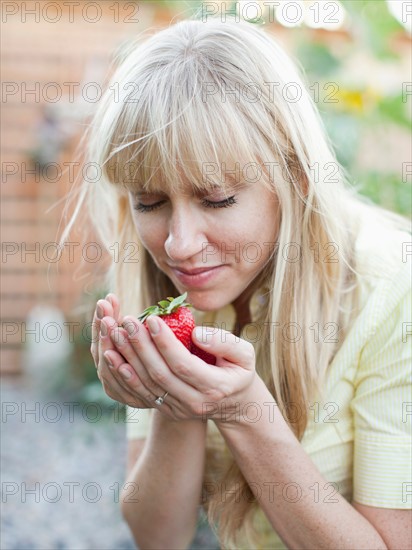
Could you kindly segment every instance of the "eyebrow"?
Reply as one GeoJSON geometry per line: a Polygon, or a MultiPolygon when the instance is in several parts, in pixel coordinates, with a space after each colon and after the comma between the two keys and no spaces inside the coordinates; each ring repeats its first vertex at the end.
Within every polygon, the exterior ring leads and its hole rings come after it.
{"type": "Polygon", "coordinates": [[[242,178],[235,178],[231,172],[227,172],[223,174],[226,180],[229,180],[230,184],[231,184],[234,186],[240,186],[242,183],[242,178]]]}
{"type": "MultiPolygon", "coordinates": [[[[208,186],[208,188],[200,189],[201,190],[196,189],[193,191],[193,195],[199,197],[204,195],[210,192],[221,190],[229,192],[230,191],[236,191],[243,188],[248,184],[240,178],[236,178],[230,173],[226,173],[225,176],[226,182],[219,185],[212,182],[208,186]]],[[[143,189],[135,190],[131,191],[132,196],[137,197],[144,197],[152,195],[165,195],[165,190],[161,188],[153,188],[149,190],[145,190],[143,189]]]]}

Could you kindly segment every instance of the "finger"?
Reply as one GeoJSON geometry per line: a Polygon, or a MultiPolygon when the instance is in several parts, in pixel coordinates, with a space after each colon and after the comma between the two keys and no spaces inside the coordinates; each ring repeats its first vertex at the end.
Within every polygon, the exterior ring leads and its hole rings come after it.
{"type": "Polygon", "coordinates": [[[217,387],[222,381],[222,373],[220,369],[207,364],[199,358],[189,352],[189,350],[178,340],[168,325],[158,316],[151,315],[147,321],[151,336],[156,345],[156,349],[165,362],[180,381],[190,385],[203,394],[217,387]],[[152,323],[157,324],[158,332],[152,330],[152,323]]]}
{"type": "MultiPolygon", "coordinates": [[[[114,374],[114,368],[109,362],[106,357],[102,357],[99,363],[98,375],[104,390],[108,396],[115,400],[135,407],[148,408],[148,404],[144,400],[133,394],[133,392],[128,389],[126,389],[119,383],[114,374]]],[[[122,362],[121,358],[118,362],[122,362]]],[[[110,357],[110,362],[113,360],[110,357]]]]}
{"type": "Polygon", "coordinates": [[[94,313],[92,323],[92,340],[90,350],[94,360],[96,368],[98,368],[99,356],[98,352],[99,344],[99,335],[101,327],[101,322],[102,318],[106,315],[107,303],[103,300],[98,300],[94,313]]]}
{"type": "MultiPolygon", "coordinates": [[[[162,389],[159,393],[154,393],[147,389],[141,381],[132,366],[124,360],[122,355],[115,351],[112,351],[105,353],[104,357],[115,380],[119,378],[121,379],[127,384],[128,392],[135,400],[138,399],[144,403],[144,408],[153,408],[157,406],[155,402],[157,398],[165,393],[162,389]]],[[[162,406],[164,410],[171,412],[172,400],[176,406],[176,401],[170,396],[168,396],[168,402],[166,407],[163,406],[167,403],[165,401],[162,406]]]]}
{"type": "Polygon", "coordinates": [[[110,293],[106,296],[105,300],[111,304],[112,308],[112,312],[111,316],[118,322],[119,322],[120,314],[120,308],[119,301],[117,297],[114,293],[110,293]]]}
{"type": "MultiPolygon", "coordinates": [[[[117,349],[124,358],[133,368],[145,387],[157,396],[161,395],[165,393],[165,389],[151,379],[151,378],[138,356],[130,341],[138,338],[138,328],[129,321],[124,323],[124,324],[130,332],[121,328],[114,329],[111,333],[111,337],[116,349],[117,349]]],[[[150,345],[150,336],[147,335],[147,341],[150,345]]],[[[144,327],[141,328],[146,332],[144,327]]]]}
{"type": "Polygon", "coordinates": [[[110,360],[111,356],[110,352],[116,352],[118,349],[117,355],[121,360],[120,364],[116,363],[112,372],[115,376],[118,385],[128,391],[129,391],[132,383],[134,389],[152,406],[156,398],[164,394],[167,390],[155,385],[146,373],[146,379],[150,379],[150,383],[146,385],[139,376],[140,372],[135,372],[136,376],[131,379],[130,374],[133,373],[133,367],[131,368],[130,362],[122,355],[126,344],[125,343],[128,339],[128,333],[123,329],[120,330],[113,318],[105,317],[101,322],[101,328],[104,333],[100,335],[100,344],[99,351],[100,355],[110,360]]]}
{"type": "MultiPolygon", "coordinates": [[[[114,344],[110,335],[113,330],[117,328],[117,324],[112,317],[105,316],[100,322],[100,328],[98,350],[98,354],[99,358],[104,356],[106,352],[111,350],[115,350],[114,344]]],[[[127,387],[125,384],[124,387],[127,391],[127,387]]]]}
{"type": "Polygon", "coordinates": [[[255,351],[253,345],[249,342],[232,334],[231,332],[213,327],[203,327],[199,326],[194,329],[192,333],[193,342],[200,348],[216,356],[216,364],[218,368],[227,367],[239,367],[253,371],[255,368],[255,351]]]}
{"type": "MultiPolygon", "coordinates": [[[[164,395],[167,389],[160,386],[154,382],[148,373],[145,367],[137,355],[133,347],[132,342],[137,340],[137,335],[139,331],[139,327],[133,322],[133,318],[128,317],[124,322],[123,325],[127,330],[121,328],[115,329],[110,333],[115,346],[119,351],[121,356],[136,373],[138,381],[153,396],[150,400],[150,405],[160,406],[155,403],[156,399],[164,395]]],[[[177,411],[184,413],[186,408],[182,402],[168,392],[167,400],[169,406],[172,410],[174,416],[177,411]]],[[[146,344],[154,346],[146,328],[140,324],[140,328],[146,336],[146,344]]],[[[139,391],[139,387],[134,385],[135,377],[131,377],[129,372],[126,378],[135,391],[139,391]]],[[[166,412],[164,406],[162,412],[166,412]]],[[[124,376],[123,372],[120,376],[124,376]]],[[[138,319],[135,319],[136,324],[138,319]]]]}
{"type": "Polygon", "coordinates": [[[143,324],[135,318],[128,316],[124,320],[124,326],[129,329],[132,324],[136,327],[135,334],[129,337],[130,343],[134,351],[153,382],[183,402],[190,403],[191,401],[198,400],[201,396],[194,386],[193,382],[188,375],[184,380],[180,373],[190,371],[190,364],[196,359],[175,336],[167,325],[163,324],[168,329],[170,333],[167,344],[170,349],[174,349],[174,354],[176,358],[176,364],[173,370],[166,359],[163,357],[149,332],[143,324]]]}
{"type": "MultiPolygon", "coordinates": [[[[148,326],[151,322],[150,319],[155,319],[159,325],[159,332],[151,334],[157,348],[172,371],[181,379],[192,385],[204,395],[216,395],[216,392],[230,395],[240,382],[240,375],[246,370],[252,373],[255,369],[255,355],[253,346],[248,342],[235,336],[230,332],[211,327],[197,327],[191,335],[197,345],[217,357],[216,366],[210,365],[190,353],[193,360],[182,363],[181,354],[174,343],[175,337],[172,331],[162,319],[156,316],[150,316],[148,320],[148,326]],[[202,338],[195,338],[199,332],[202,338]]],[[[180,342],[178,342],[185,352],[189,353],[180,342]]]]}

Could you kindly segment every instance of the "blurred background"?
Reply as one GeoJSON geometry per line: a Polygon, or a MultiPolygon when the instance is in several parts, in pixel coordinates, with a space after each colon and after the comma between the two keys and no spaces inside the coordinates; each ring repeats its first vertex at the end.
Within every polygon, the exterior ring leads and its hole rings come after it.
{"type": "MultiPolygon", "coordinates": [[[[104,395],[90,355],[90,325],[96,300],[108,293],[98,279],[113,257],[107,257],[93,235],[85,248],[75,233],[63,251],[57,245],[65,196],[84,170],[79,141],[101,95],[113,58],[128,41],[147,28],[160,29],[202,10],[204,18],[218,10],[230,11],[268,29],[300,64],[310,90],[324,120],[339,159],[351,176],[351,183],[370,200],[410,217],[412,209],[412,175],[411,110],[412,100],[411,49],[412,3],[400,0],[268,1],[209,2],[189,1],[118,1],[91,2],[1,1],[2,20],[1,57],[2,100],[1,107],[1,228],[2,232],[1,315],[2,337],[1,366],[2,430],[1,447],[2,529],[0,548],[11,550],[44,549],[134,549],[134,543],[119,511],[118,496],[124,481],[126,447],[124,409],[104,395]]],[[[201,515],[193,548],[219,548],[201,515]]]]}

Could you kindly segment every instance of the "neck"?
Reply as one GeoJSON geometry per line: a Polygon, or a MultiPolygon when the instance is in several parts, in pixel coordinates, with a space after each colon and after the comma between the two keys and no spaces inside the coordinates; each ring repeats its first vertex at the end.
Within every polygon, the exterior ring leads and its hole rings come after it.
{"type": "Polygon", "coordinates": [[[244,325],[252,322],[250,307],[250,300],[252,295],[261,285],[267,278],[267,274],[264,268],[254,280],[252,280],[248,286],[232,303],[236,313],[235,333],[238,337],[244,325]]]}
{"type": "Polygon", "coordinates": [[[252,288],[249,286],[244,292],[235,299],[232,303],[236,313],[236,323],[237,331],[235,332],[240,332],[244,325],[251,322],[250,302],[250,298],[252,293],[252,288]]]}

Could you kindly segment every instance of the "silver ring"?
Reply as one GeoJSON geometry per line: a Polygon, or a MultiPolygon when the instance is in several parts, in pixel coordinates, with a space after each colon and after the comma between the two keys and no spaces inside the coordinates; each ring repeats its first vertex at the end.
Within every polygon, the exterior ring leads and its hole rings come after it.
{"type": "Polygon", "coordinates": [[[162,396],[160,396],[155,399],[155,403],[160,406],[161,405],[162,405],[165,399],[169,392],[164,392],[166,393],[162,396]]]}

